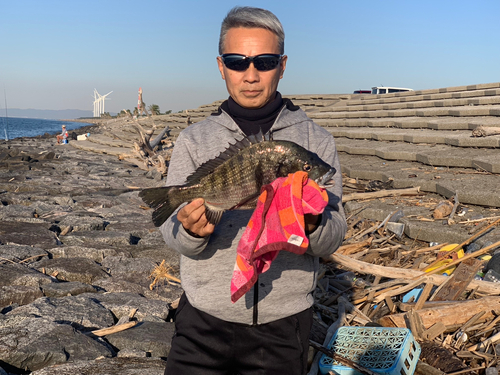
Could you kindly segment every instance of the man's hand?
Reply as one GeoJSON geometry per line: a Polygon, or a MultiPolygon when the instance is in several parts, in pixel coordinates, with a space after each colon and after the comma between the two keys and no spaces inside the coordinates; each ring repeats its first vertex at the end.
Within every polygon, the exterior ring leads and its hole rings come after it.
{"type": "Polygon", "coordinates": [[[205,215],[205,209],[204,202],[203,198],[197,198],[182,208],[177,214],[177,218],[183,226],[186,231],[191,234],[196,236],[203,237],[207,236],[213,233],[215,226],[209,223],[205,215]]]}

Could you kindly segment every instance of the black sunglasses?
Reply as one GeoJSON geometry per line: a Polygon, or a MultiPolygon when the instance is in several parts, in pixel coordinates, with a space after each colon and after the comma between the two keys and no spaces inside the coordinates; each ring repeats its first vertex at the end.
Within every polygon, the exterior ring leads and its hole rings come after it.
{"type": "Polygon", "coordinates": [[[281,59],[283,55],[275,54],[263,54],[255,56],[247,56],[239,54],[222,54],[221,57],[224,64],[228,69],[238,71],[244,71],[248,69],[252,61],[255,68],[259,71],[269,71],[274,69],[278,66],[281,59]]]}

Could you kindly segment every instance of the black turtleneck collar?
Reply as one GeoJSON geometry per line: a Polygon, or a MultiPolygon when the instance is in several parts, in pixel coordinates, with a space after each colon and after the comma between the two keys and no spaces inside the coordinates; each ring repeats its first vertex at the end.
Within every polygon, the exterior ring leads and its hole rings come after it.
{"type": "Polygon", "coordinates": [[[260,130],[264,135],[270,130],[282,108],[285,102],[279,92],[277,91],[275,99],[271,101],[261,108],[255,109],[249,109],[242,107],[232,99],[232,97],[222,103],[221,108],[230,115],[246,136],[259,133],[260,130]]]}

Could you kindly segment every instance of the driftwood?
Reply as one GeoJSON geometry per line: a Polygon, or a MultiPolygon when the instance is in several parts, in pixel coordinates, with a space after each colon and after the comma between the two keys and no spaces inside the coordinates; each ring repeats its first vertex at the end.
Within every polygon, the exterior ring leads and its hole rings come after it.
{"type": "Polygon", "coordinates": [[[361,193],[353,193],[342,196],[342,202],[346,202],[354,200],[361,200],[377,198],[388,197],[392,196],[413,195],[418,195],[420,192],[420,187],[415,187],[413,188],[402,189],[386,190],[382,190],[373,192],[361,193]]]}
{"type": "MultiPolygon", "coordinates": [[[[490,296],[475,300],[455,301],[454,303],[436,307],[426,308],[419,310],[412,310],[420,316],[423,326],[427,329],[435,324],[440,322],[447,326],[452,327],[463,324],[480,312],[485,312],[481,320],[495,317],[494,311],[500,309],[500,297],[496,296],[490,296]]],[[[388,315],[379,319],[378,323],[387,327],[399,327],[406,328],[405,313],[388,315]]]]}
{"type": "Polygon", "coordinates": [[[119,320],[114,326],[89,332],[88,334],[92,334],[92,335],[101,337],[115,333],[120,332],[133,327],[137,325],[137,321],[131,321],[137,311],[137,308],[135,308],[130,311],[128,316],[122,316],[119,320]]]}
{"type": "Polygon", "coordinates": [[[478,271],[482,266],[482,262],[477,259],[468,259],[461,263],[449,278],[442,286],[442,288],[432,297],[432,301],[445,301],[458,300],[478,271]]]}
{"type": "MultiPolygon", "coordinates": [[[[500,219],[498,219],[469,238],[449,251],[444,258],[438,259],[425,268],[424,271],[427,271],[437,264],[439,262],[446,258],[451,257],[454,253],[459,251],[462,247],[471,243],[476,239],[485,233],[494,226],[500,223],[500,219]]],[[[446,267],[441,267],[432,271],[432,273],[437,273],[442,271],[448,268],[452,264],[447,264],[446,267]]],[[[476,256],[481,255],[476,252],[475,251],[476,256]]],[[[467,258],[461,258],[464,260],[467,258]]]]}
{"type": "MultiPolygon", "coordinates": [[[[440,285],[448,279],[447,276],[425,273],[421,271],[410,269],[405,269],[397,267],[387,267],[375,265],[350,258],[350,257],[334,253],[323,260],[337,263],[356,272],[395,279],[413,279],[421,277],[425,277],[427,282],[431,282],[435,285],[440,285]]],[[[468,287],[470,289],[478,288],[478,291],[494,296],[496,295],[500,295],[500,283],[495,283],[479,280],[472,280],[468,287]]],[[[451,263],[446,266],[448,267],[453,264],[451,263]]]]}
{"type": "Polygon", "coordinates": [[[143,162],[146,168],[153,167],[157,169],[162,175],[166,175],[168,169],[165,155],[162,155],[159,151],[160,144],[165,136],[169,136],[170,132],[169,126],[167,126],[159,132],[159,133],[152,141],[151,139],[157,127],[153,120],[151,119],[153,126],[151,129],[146,129],[135,119],[128,113],[129,118],[133,121],[132,125],[139,135],[140,141],[134,143],[134,148],[133,150],[141,162],[143,162]]]}
{"type": "Polygon", "coordinates": [[[352,254],[362,250],[364,248],[372,243],[373,239],[371,237],[363,241],[351,244],[349,244],[343,245],[338,248],[337,253],[341,254],[346,255],[352,254]]]}
{"type": "Polygon", "coordinates": [[[130,321],[130,322],[103,329],[97,330],[90,332],[94,335],[99,337],[104,336],[115,333],[120,332],[133,327],[137,324],[137,321],[130,321]]]}
{"type": "Polygon", "coordinates": [[[491,127],[479,126],[472,131],[472,136],[475,137],[483,137],[495,135],[500,135],[500,127],[491,127]]]}

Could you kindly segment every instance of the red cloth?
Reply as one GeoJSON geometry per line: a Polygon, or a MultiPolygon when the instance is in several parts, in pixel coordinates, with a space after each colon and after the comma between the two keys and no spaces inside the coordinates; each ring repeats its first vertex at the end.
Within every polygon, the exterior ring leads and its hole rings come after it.
{"type": "Polygon", "coordinates": [[[307,173],[299,171],[282,178],[276,179],[273,183],[263,186],[254,212],[238,245],[236,261],[231,282],[231,299],[233,303],[250,290],[256,281],[258,275],[268,270],[280,250],[285,250],[298,254],[304,254],[308,248],[309,242],[305,232],[304,214],[320,215],[328,203],[328,197],[326,191],[318,186],[314,181],[309,179],[307,173]]]}

